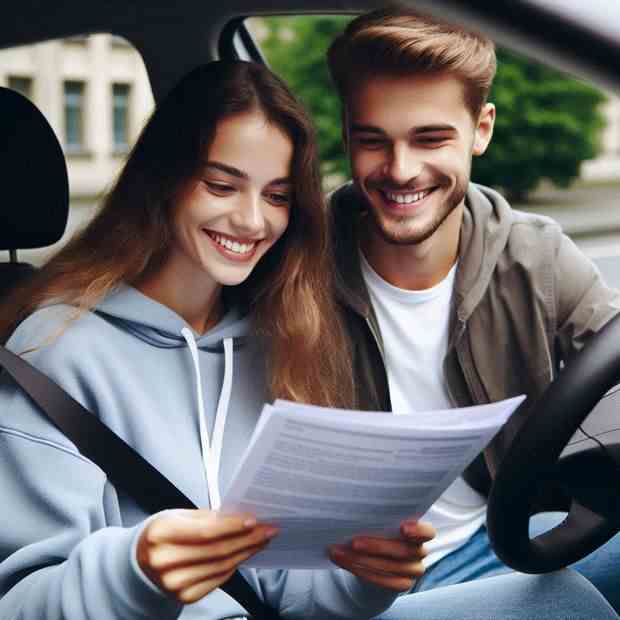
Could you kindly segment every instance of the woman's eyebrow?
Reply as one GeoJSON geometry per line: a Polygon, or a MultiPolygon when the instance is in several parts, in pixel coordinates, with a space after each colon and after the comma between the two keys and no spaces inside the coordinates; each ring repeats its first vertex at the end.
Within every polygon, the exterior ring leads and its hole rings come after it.
{"type": "Polygon", "coordinates": [[[271,180],[268,184],[269,185],[292,185],[292,181],[290,177],[282,177],[271,180]]]}
{"type": "MultiPolygon", "coordinates": [[[[249,175],[245,172],[239,169],[217,161],[208,161],[205,165],[206,168],[212,168],[241,179],[245,180],[249,180],[249,175]]],[[[268,185],[292,185],[292,181],[290,177],[280,177],[269,181],[268,185]]]]}
{"type": "Polygon", "coordinates": [[[220,162],[214,161],[209,161],[204,165],[208,168],[213,168],[220,171],[235,177],[246,180],[249,179],[248,174],[236,168],[220,162]]]}

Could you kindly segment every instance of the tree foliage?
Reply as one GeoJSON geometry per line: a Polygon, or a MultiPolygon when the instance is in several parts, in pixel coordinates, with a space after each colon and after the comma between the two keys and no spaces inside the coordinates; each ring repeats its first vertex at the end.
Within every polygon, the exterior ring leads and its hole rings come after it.
{"type": "MultiPolygon", "coordinates": [[[[599,133],[604,123],[599,108],[605,97],[598,90],[543,66],[502,50],[498,54],[498,71],[490,98],[497,106],[497,117],[493,139],[486,155],[474,159],[472,178],[478,182],[503,189],[509,197],[521,199],[546,177],[559,186],[565,186],[578,176],[580,162],[597,154],[599,133]]],[[[303,17],[283,17],[264,19],[269,34],[260,45],[272,69],[284,78],[309,109],[315,121],[325,173],[348,175],[348,166],[342,150],[339,102],[329,78],[325,57],[329,44],[351,18],[340,16],[307,16],[303,17]]]]}
{"type": "Polygon", "coordinates": [[[499,51],[498,56],[498,70],[490,98],[496,105],[497,115],[493,139],[486,154],[474,160],[472,177],[483,184],[502,187],[510,197],[522,198],[545,177],[559,186],[566,186],[578,176],[580,163],[595,156],[598,150],[598,140],[604,120],[599,108],[604,99],[602,93],[590,86],[536,63],[526,60],[506,51],[499,51]]]}
{"type": "Polygon", "coordinates": [[[285,79],[293,91],[304,103],[312,115],[317,130],[321,159],[324,164],[324,173],[348,176],[349,168],[343,152],[341,126],[341,113],[339,101],[329,77],[326,61],[326,52],[332,40],[340,33],[351,18],[342,16],[309,16],[305,17],[279,17],[265,19],[269,33],[267,37],[260,45],[272,70],[285,79]]]}

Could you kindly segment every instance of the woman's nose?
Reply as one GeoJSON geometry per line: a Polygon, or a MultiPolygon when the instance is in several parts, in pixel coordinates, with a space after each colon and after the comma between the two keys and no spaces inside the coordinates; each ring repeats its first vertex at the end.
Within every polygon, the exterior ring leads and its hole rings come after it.
{"type": "Polygon", "coordinates": [[[265,221],[263,210],[263,202],[261,196],[247,195],[240,202],[232,217],[232,222],[238,233],[249,236],[255,236],[264,231],[265,221]]]}

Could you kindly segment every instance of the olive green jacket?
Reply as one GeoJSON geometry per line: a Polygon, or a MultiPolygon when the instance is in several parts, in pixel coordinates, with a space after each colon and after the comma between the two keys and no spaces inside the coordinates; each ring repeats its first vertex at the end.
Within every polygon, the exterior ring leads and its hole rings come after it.
{"type": "MultiPolygon", "coordinates": [[[[455,407],[487,403],[525,393],[528,398],[485,451],[486,463],[492,475],[512,438],[533,404],[553,379],[564,361],[580,348],[587,339],[620,311],[620,292],[606,286],[597,269],[550,218],[513,210],[500,194],[483,186],[470,184],[467,192],[459,245],[459,261],[456,276],[448,349],[443,365],[446,385],[455,407]]],[[[329,211],[333,235],[337,290],[352,340],[354,369],[360,408],[390,410],[390,402],[387,378],[383,359],[381,334],[361,272],[357,233],[364,201],[350,183],[331,194],[329,211]]],[[[486,474],[479,461],[465,473],[473,487],[485,491],[489,483],[480,477],[486,474]]]]}

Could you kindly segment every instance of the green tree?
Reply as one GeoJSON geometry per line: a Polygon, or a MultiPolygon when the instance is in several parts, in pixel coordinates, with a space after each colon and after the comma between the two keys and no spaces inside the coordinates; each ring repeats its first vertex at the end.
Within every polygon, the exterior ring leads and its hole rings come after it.
{"type": "Polygon", "coordinates": [[[269,34],[260,46],[272,70],[285,79],[293,91],[304,103],[311,113],[316,127],[324,173],[328,175],[334,174],[348,177],[349,167],[343,152],[340,119],[340,104],[329,77],[326,61],[326,52],[332,40],[341,32],[352,17],[342,16],[308,16],[306,17],[278,17],[265,19],[269,34]]]}
{"type": "MultiPolygon", "coordinates": [[[[604,120],[598,108],[605,98],[600,91],[555,71],[501,50],[498,54],[498,71],[490,98],[496,105],[498,112],[493,140],[486,154],[474,160],[472,178],[477,182],[501,188],[511,199],[521,200],[545,177],[560,186],[565,186],[578,176],[581,161],[594,157],[598,148],[598,138],[604,120]]],[[[264,20],[269,34],[260,45],[272,69],[284,78],[309,109],[315,121],[325,174],[348,175],[348,166],[342,150],[339,102],[329,79],[325,56],[328,45],[352,17],[339,16],[270,17],[264,20]]]]}
{"type": "Polygon", "coordinates": [[[498,70],[490,97],[497,107],[497,116],[493,138],[486,155],[474,159],[472,178],[481,183],[502,188],[512,200],[521,200],[545,177],[559,186],[566,186],[579,175],[580,162],[596,156],[600,131],[605,123],[599,107],[605,98],[601,92],[592,87],[539,64],[526,60],[506,51],[498,51],[498,70]]]}

